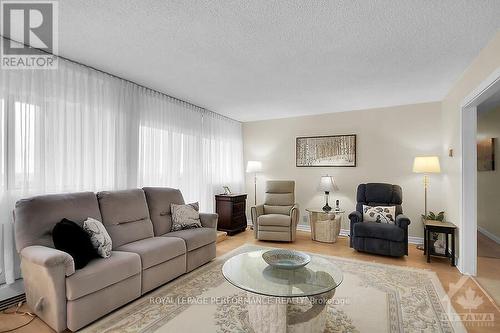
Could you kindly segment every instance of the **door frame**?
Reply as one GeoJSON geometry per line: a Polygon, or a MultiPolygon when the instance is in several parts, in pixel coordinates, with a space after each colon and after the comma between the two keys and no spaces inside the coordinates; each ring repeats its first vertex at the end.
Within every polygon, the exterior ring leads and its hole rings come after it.
{"type": "Polygon", "coordinates": [[[477,106],[496,93],[500,91],[500,68],[497,68],[494,72],[470,93],[462,102],[460,112],[461,142],[462,151],[461,158],[461,181],[460,188],[461,194],[460,205],[461,209],[460,216],[460,235],[459,240],[460,256],[458,262],[458,269],[464,274],[475,276],[477,273],[477,106]]]}

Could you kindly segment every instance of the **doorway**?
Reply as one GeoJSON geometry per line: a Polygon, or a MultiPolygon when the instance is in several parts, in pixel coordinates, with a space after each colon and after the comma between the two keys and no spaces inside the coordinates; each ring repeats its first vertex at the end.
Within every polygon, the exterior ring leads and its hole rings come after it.
{"type": "Polygon", "coordinates": [[[500,90],[477,106],[477,274],[476,279],[480,284],[496,302],[500,305],[500,206],[497,201],[500,196],[500,171],[499,164],[500,148],[498,140],[500,136],[500,90]]]}
{"type": "Polygon", "coordinates": [[[461,203],[459,244],[460,254],[458,262],[458,268],[464,274],[475,276],[477,275],[477,235],[478,225],[477,178],[478,174],[477,167],[477,120],[478,108],[498,93],[500,93],[500,68],[499,68],[485,80],[468,96],[464,99],[461,109],[461,144],[462,148],[461,167],[461,182],[460,187],[461,199],[461,203]]]}

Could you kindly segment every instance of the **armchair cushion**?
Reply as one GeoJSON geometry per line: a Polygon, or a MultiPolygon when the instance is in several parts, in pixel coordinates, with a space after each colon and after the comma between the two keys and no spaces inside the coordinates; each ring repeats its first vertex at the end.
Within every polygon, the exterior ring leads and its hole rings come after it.
{"type": "Polygon", "coordinates": [[[372,222],[364,222],[362,223],[355,223],[353,226],[355,236],[358,237],[374,238],[393,241],[396,242],[403,242],[405,238],[405,234],[403,229],[393,224],[382,223],[372,222]]]}
{"type": "Polygon", "coordinates": [[[289,215],[275,214],[265,214],[267,215],[262,215],[258,217],[257,222],[259,226],[280,226],[289,227],[291,224],[291,218],[289,215]]]}
{"type": "Polygon", "coordinates": [[[293,206],[291,205],[284,206],[280,206],[264,205],[264,214],[275,214],[290,215],[290,211],[293,206]]]}

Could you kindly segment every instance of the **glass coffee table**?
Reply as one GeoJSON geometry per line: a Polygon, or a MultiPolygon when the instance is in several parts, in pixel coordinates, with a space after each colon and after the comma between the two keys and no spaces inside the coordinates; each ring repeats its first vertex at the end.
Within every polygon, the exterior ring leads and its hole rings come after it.
{"type": "Polygon", "coordinates": [[[236,255],[225,262],[222,269],[223,275],[228,282],[248,293],[248,302],[249,322],[255,332],[323,332],[325,328],[328,301],[334,296],[336,288],[342,283],[343,277],[342,271],[335,265],[318,256],[311,255],[311,261],[304,267],[295,270],[277,269],[270,266],[262,259],[262,254],[268,250],[260,250],[236,255]]]}

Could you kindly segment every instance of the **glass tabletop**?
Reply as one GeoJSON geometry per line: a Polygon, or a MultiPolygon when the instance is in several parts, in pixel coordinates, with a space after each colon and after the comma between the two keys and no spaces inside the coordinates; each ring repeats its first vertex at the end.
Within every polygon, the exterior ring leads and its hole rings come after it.
{"type": "Polygon", "coordinates": [[[269,250],[260,250],[237,255],[227,260],[222,267],[223,274],[227,281],[239,288],[247,291],[267,296],[282,297],[301,297],[312,296],[326,293],[334,289],[340,285],[343,279],[342,271],[335,265],[320,257],[311,255],[311,261],[304,267],[293,270],[278,269],[270,266],[262,259],[262,254],[269,250]]]}

